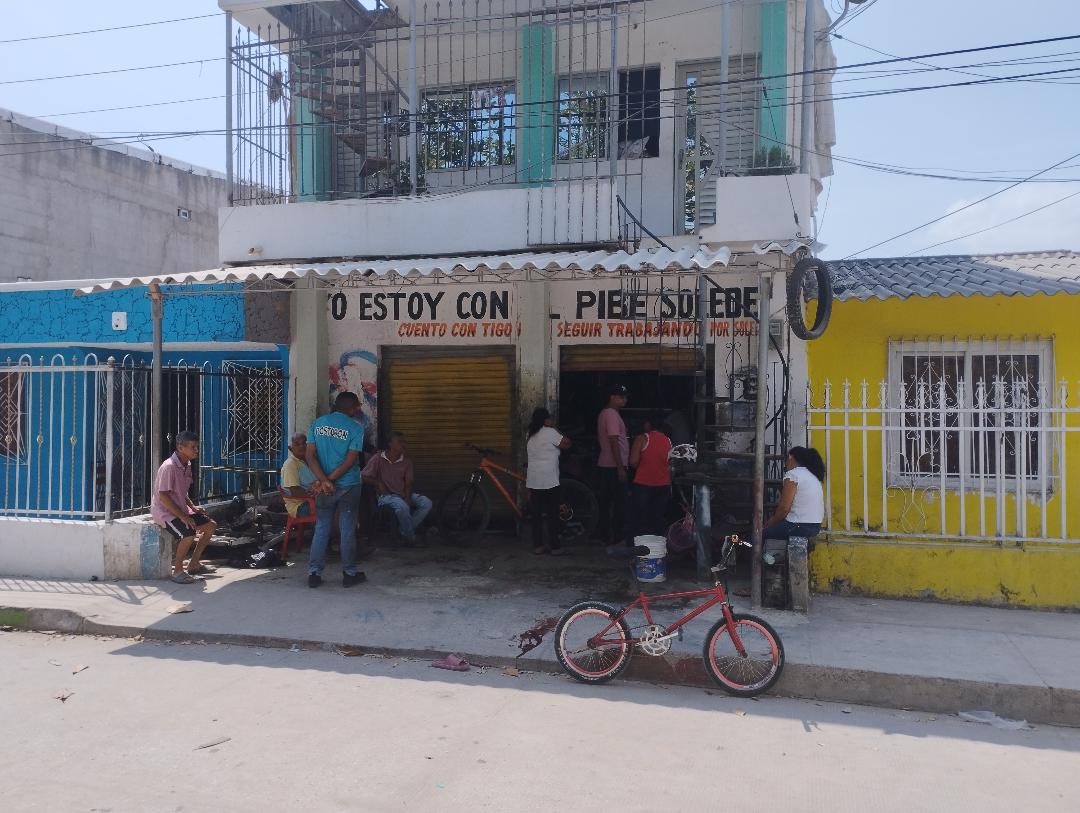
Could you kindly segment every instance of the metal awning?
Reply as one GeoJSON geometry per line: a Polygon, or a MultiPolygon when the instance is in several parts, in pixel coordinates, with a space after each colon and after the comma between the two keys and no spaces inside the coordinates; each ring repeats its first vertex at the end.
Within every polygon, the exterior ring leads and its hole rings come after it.
{"type": "MultiPolygon", "coordinates": [[[[368,279],[463,279],[480,275],[510,280],[523,274],[540,277],[575,277],[621,273],[671,273],[708,271],[731,264],[735,256],[729,247],[668,249],[661,247],[630,252],[620,251],[533,252],[501,255],[473,256],[449,256],[407,259],[370,259],[320,263],[292,262],[216,268],[187,274],[147,276],[68,283],[80,295],[155,283],[165,285],[232,283],[247,284],[265,282],[287,283],[313,277],[329,284],[368,279]]],[[[779,252],[788,255],[811,246],[802,240],[783,243],[757,244],[751,250],[758,255],[779,252]]]]}

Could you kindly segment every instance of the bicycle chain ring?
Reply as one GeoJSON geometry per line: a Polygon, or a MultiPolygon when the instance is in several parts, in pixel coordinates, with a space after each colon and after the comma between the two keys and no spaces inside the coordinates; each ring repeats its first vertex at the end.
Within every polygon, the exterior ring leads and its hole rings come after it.
{"type": "Polygon", "coordinates": [[[645,654],[652,656],[664,656],[670,649],[673,641],[669,638],[665,638],[665,630],[661,625],[653,624],[644,627],[638,642],[638,648],[645,654]]]}

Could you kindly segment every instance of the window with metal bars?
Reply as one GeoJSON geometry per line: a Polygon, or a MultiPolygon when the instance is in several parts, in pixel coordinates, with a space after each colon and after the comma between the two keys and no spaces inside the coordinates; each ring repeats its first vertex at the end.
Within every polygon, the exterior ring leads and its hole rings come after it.
{"type": "Polygon", "coordinates": [[[500,84],[430,91],[424,94],[421,107],[423,167],[428,170],[435,171],[513,165],[515,158],[515,91],[512,85],[500,84]]]}
{"type": "Polygon", "coordinates": [[[892,349],[890,389],[893,393],[890,416],[890,484],[902,485],[919,478],[987,478],[1041,478],[1045,472],[1042,408],[1047,407],[1051,345],[1047,342],[954,342],[940,346],[903,344],[892,349]]]}
{"type": "Polygon", "coordinates": [[[607,158],[609,147],[609,126],[608,75],[588,75],[559,79],[559,87],[555,136],[556,140],[556,159],[560,161],[581,160],[597,160],[607,158]]]}

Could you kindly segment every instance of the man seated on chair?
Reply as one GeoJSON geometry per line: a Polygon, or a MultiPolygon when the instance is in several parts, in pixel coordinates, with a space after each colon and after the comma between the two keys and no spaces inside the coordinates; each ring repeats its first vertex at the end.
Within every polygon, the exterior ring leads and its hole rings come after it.
{"type": "Polygon", "coordinates": [[[413,491],[414,464],[405,456],[405,435],[400,432],[391,432],[388,449],[377,452],[370,458],[362,473],[363,480],[376,488],[378,507],[390,507],[396,515],[401,539],[407,544],[415,543],[417,529],[432,509],[432,500],[413,491]]]}
{"type": "Polygon", "coordinates": [[[297,432],[290,437],[288,456],[280,471],[280,485],[284,495],[284,501],[287,512],[291,517],[306,516],[310,510],[308,497],[315,496],[317,489],[317,480],[306,464],[307,439],[305,433],[297,432]]]}

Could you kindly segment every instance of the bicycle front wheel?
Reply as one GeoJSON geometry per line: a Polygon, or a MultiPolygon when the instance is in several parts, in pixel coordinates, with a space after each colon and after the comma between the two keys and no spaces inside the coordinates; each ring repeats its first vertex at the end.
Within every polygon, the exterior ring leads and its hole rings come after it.
{"type": "Polygon", "coordinates": [[[611,680],[623,671],[629,663],[633,646],[627,642],[631,633],[624,618],[613,625],[612,621],[619,612],[616,608],[600,602],[586,601],[570,607],[560,620],[556,628],[554,643],[556,655],[564,670],[575,679],[585,683],[598,684],[611,680]]]}
{"type": "Polygon", "coordinates": [[[595,530],[599,516],[598,504],[595,496],[587,486],[579,481],[564,478],[561,483],[559,510],[559,537],[561,542],[573,542],[587,537],[595,530]]]}
{"type": "Polygon", "coordinates": [[[743,697],[755,696],[769,689],[778,680],[784,664],[784,650],[778,634],[767,622],[754,616],[745,614],[732,614],[733,625],[745,654],[740,654],[725,620],[721,619],[711,629],[707,635],[703,654],[706,670],[719,686],[732,695],[743,697]]]}
{"type": "Polygon", "coordinates": [[[487,529],[490,519],[490,505],[487,495],[477,483],[467,481],[456,484],[447,491],[441,502],[439,513],[439,525],[445,532],[472,535],[482,535],[487,529]]]}

